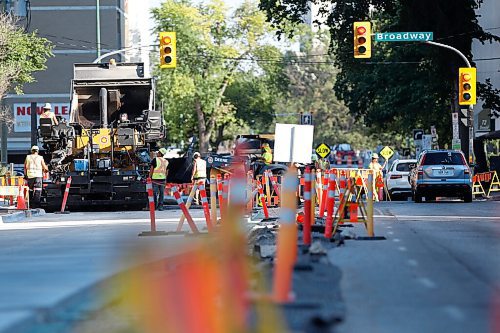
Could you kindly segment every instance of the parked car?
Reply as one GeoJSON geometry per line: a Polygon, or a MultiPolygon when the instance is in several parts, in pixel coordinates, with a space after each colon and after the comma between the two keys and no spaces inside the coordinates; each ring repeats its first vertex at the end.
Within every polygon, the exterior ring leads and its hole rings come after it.
{"type": "Polygon", "coordinates": [[[410,180],[413,197],[416,203],[421,203],[424,196],[426,201],[435,200],[437,196],[448,197],[460,197],[466,202],[471,202],[473,198],[471,171],[462,152],[453,150],[428,150],[421,153],[416,166],[410,173],[410,180]]]}
{"type": "Polygon", "coordinates": [[[357,160],[356,153],[352,148],[350,144],[345,143],[341,144],[338,144],[333,146],[332,151],[330,157],[331,163],[336,163],[337,159],[342,161],[342,163],[346,163],[348,159],[348,156],[351,156],[352,161],[354,162],[357,160]]]}
{"type": "Polygon", "coordinates": [[[410,196],[412,192],[408,177],[410,172],[411,166],[416,167],[417,159],[401,159],[403,160],[396,159],[391,165],[385,177],[386,187],[389,194],[392,198],[410,196]]]}

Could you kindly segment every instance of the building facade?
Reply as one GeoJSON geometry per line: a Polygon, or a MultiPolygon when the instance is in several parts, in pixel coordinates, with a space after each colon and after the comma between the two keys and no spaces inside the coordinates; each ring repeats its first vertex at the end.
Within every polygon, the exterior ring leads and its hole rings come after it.
{"type": "MultiPolygon", "coordinates": [[[[54,45],[53,56],[47,60],[47,70],[33,73],[37,82],[25,85],[23,95],[9,94],[4,100],[4,104],[12,110],[14,119],[14,126],[7,136],[8,161],[14,163],[21,163],[31,144],[31,103],[36,101],[39,114],[44,103],[52,103],[52,111],[57,115],[69,119],[70,91],[70,84],[73,73],[73,63],[92,63],[97,57],[99,49],[101,54],[126,47],[131,44],[128,26],[128,8],[126,0],[100,0],[98,9],[96,0],[38,0],[34,2],[23,0],[4,0],[3,10],[19,11],[15,14],[21,18],[19,24],[25,25],[28,31],[36,31],[39,36],[49,39],[54,45]],[[97,25],[97,12],[99,12],[100,29],[97,25]],[[100,49],[97,41],[100,37],[100,49]]],[[[123,61],[128,60],[120,55],[114,55],[116,61],[123,61]]]]}
{"type": "MultiPolygon", "coordinates": [[[[489,78],[494,89],[500,89],[500,43],[487,43],[483,44],[475,40],[472,47],[473,60],[477,69],[477,78],[478,82],[484,82],[489,78]]],[[[499,16],[500,10],[500,1],[494,0],[485,0],[477,11],[480,26],[487,32],[499,36],[500,32],[499,16]]],[[[479,98],[477,103],[474,107],[476,130],[476,136],[480,136],[488,133],[487,126],[481,126],[486,120],[481,117],[477,118],[480,113],[486,114],[490,113],[490,110],[485,110],[484,102],[479,98]]],[[[500,114],[496,114],[493,118],[491,122],[493,126],[490,127],[490,131],[500,131],[500,114]]]]}

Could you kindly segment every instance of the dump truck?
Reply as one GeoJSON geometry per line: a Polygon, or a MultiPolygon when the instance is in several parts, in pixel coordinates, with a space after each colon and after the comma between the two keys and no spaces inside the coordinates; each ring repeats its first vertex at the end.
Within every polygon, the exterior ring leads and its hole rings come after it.
{"type": "Polygon", "coordinates": [[[41,206],[50,210],[59,209],[68,180],[71,176],[71,181],[67,203],[68,208],[86,206],[103,207],[111,205],[123,207],[138,208],[145,207],[147,202],[146,181],[154,151],[158,149],[157,145],[165,136],[165,129],[161,111],[155,109],[155,87],[153,78],[145,76],[143,63],[110,63],[74,64],[71,91],[70,118],[66,122],[61,117],[58,125],[52,125],[51,119],[40,119],[38,135],[49,161],[50,178],[44,180],[41,206]]]}

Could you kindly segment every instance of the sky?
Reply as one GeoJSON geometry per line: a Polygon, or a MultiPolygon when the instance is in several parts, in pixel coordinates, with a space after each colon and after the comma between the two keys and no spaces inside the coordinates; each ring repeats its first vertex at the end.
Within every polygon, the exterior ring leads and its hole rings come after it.
{"type": "MultiPolygon", "coordinates": [[[[153,33],[154,23],[150,15],[151,9],[160,6],[163,0],[128,0],[129,13],[134,13],[128,17],[131,30],[132,29],[138,29],[140,32],[143,45],[151,45],[157,43],[157,36],[153,33]]],[[[243,0],[224,0],[230,9],[233,9],[243,2],[243,0]]],[[[149,68],[149,59],[147,49],[143,50],[143,61],[145,62],[146,68],[149,68]]],[[[195,2],[203,2],[203,0],[192,0],[195,2]]]]}

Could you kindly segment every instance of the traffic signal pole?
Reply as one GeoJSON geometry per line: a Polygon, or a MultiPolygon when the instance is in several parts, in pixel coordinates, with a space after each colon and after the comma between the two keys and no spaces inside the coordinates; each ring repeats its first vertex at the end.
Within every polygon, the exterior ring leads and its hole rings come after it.
{"type": "MultiPolygon", "coordinates": [[[[462,136],[460,132],[460,137],[465,138],[469,142],[461,142],[462,151],[465,153],[470,163],[475,163],[475,159],[473,147],[474,133],[474,124],[473,105],[469,105],[467,113],[468,125],[468,133],[462,136]]],[[[469,61],[463,53],[459,50],[451,46],[444,44],[436,42],[430,41],[426,41],[425,43],[448,49],[453,51],[457,54],[465,61],[466,67],[470,68],[472,67],[469,61]]]]}

